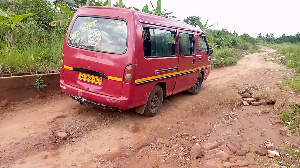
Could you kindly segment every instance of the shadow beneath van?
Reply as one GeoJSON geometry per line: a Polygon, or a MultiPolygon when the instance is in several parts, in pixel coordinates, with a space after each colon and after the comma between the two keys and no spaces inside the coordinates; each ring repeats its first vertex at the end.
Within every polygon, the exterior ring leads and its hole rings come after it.
{"type": "MultiPolygon", "coordinates": [[[[81,105],[78,103],[73,109],[71,115],[71,119],[73,124],[80,127],[84,127],[83,129],[79,129],[75,134],[79,134],[84,135],[94,130],[100,131],[100,132],[106,129],[116,129],[128,131],[132,131],[132,125],[136,125],[140,130],[154,130],[166,124],[165,122],[170,119],[170,117],[178,114],[173,111],[180,108],[184,113],[185,107],[182,103],[189,103],[188,99],[192,100],[194,96],[199,96],[202,92],[206,90],[206,87],[204,86],[198,95],[192,95],[186,92],[179,93],[165,98],[162,106],[161,112],[154,117],[147,117],[143,115],[134,112],[134,109],[126,110],[120,110],[115,108],[109,109],[104,109],[101,107],[89,105],[81,105]],[[79,130],[84,130],[83,132],[79,130]]],[[[74,127],[70,125],[70,129],[73,129],[74,127]]],[[[172,120],[169,124],[174,124],[172,120]]],[[[150,131],[149,135],[153,133],[150,131]]]]}

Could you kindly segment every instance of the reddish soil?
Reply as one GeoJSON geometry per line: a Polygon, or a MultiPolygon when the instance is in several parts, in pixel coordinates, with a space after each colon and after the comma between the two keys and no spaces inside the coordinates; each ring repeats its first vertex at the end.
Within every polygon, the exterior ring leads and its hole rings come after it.
{"type": "Polygon", "coordinates": [[[281,121],[279,116],[280,112],[291,104],[296,103],[300,104],[300,96],[289,89],[278,85],[282,81],[293,74],[292,70],[264,59],[275,53],[275,50],[261,46],[262,52],[246,55],[235,66],[218,69],[213,69],[208,79],[203,83],[201,93],[193,96],[186,93],[182,93],[165,98],[161,112],[157,116],[150,118],[137,114],[132,111],[104,110],[97,107],[81,105],[64,94],[59,94],[42,98],[38,98],[18,103],[3,103],[0,111],[0,167],[18,167],[22,168],[33,167],[53,168],[58,167],[142,167],[146,168],[209,167],[276,167],[292,165],[299,166],[299,163],[288,155],[286,149],[291,146],[299,151],[300,145],[299,136],[293,135],[285,130],[285,126],[281,121]],[[242,106],[242,92],[251,92],[256,99],[270,104],[257,106],[242,106]],[[279,156],[270,157],[265,155],[268,150],[279,152],[279,156]],[[65,132],[68,136],[63,140],[57,136],[57,132],[65,132]]]}

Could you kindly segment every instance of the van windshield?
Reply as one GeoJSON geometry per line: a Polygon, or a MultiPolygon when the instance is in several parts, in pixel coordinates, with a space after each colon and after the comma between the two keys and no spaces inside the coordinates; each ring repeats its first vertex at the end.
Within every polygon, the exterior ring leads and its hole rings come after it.
{"type": "Polygon", "coordinates": [[[83,16],[79,16],[75,21],[73,25],[70,33],[68,37],[68,44],[71,46],[80,48],[85,49],[97,51],[110,53],[121,54],[125,53],[127,49],[127,22],[123,20],[110,18],[92,17],[83,16]]]}

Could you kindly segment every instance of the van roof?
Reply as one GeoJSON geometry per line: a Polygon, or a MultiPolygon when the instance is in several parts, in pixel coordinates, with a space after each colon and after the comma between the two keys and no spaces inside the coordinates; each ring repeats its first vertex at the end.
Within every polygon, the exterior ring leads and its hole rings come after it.
{"type": "MultiPolygon", "coordinates": [[[[82,13],[79,11],[85,11],[91,9],[104,9],[115,10],[116,12],[120,12],[120,11],[124,12],[128,12],[134,14],[132,15],[136,15],[139,22],[148,24],[153,25],[165,27],[170,28],[176,28],[189,31],[197,32],[203,34],[204,34],[200,29],[185,23],[180,21],[177,21],[172,19],[159,16],[142,12],[129,9],[125,8],[112,7],[100,6],[82,6],[84,7],[80,7],[76,13],[82,13]]],[[[91,15],[94,15],[94,13],[91,13],[91,15]]]]}

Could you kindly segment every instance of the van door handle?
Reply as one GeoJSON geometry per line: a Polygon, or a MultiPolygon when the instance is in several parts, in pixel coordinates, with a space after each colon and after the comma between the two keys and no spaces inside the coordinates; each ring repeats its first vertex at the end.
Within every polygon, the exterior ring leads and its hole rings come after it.
{"type": "Polygon", "coordinates": [[[195,58],[193,58],[193,64],[195,64],[195,58]]]}
{"type": "Polygon", "coordinates": [[[199,61],[201,61],[201,59],[203,58],[199,57],[199,61]]]}

